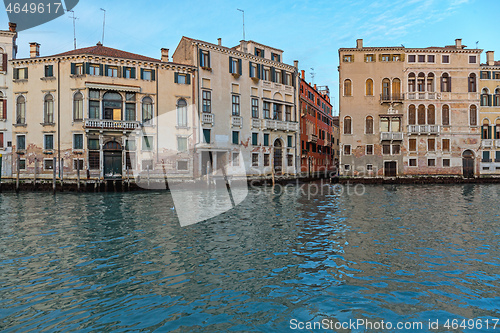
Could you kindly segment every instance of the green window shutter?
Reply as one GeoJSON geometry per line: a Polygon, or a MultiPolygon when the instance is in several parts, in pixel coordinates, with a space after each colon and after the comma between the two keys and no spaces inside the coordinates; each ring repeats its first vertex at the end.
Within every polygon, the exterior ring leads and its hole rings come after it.
{"type": "Polygon", "coordinates": [[[17,80],[18,78],[19,80],[19,69],[15,68],[13,72],[13,79],[17,80]]]}
{"type": "Polygon", "coordinates": [[[486,72],[488,73],[488,79],[491,79],[491,71],[486,72]]]}
{"type": "Polygon", "coordinates": [[[208,67],[211,68],[211,60],[210,57],[211,59],[210,55],[210,51],[207,51],[208,55],[208,67]]]}
{"type": "Polygon", "coordinates": [[[53,75],[53,65],[49,65],[48,69],[48,73],[49,77],[52,77],[53,75]]]}
{"type": "Polygon", "coordinates": [[[202,50],[200,49],[198,50],[199,66],[202,67],[203,67],[202,60],[202,50]]]}
{"type": "Polygon", "coordinates": [[[89,74],[90,72],[90,63],[84,63],[85,69],[85,74],[89,74]]]}
{"type": "Polygon", "coordinates": [[[233,131],[232,134],[233,134],[232,137],[232,143],[235,144],[239,144],[239,132],[237,131],[233,131]]]}
{"type": "Polygon", "coordinates": [[[203,129],[203,134],[205,143],[210,143],[210,129],[203,129]]]}
{"type": "Polygon", "coordinates": [[[186,84],[189,84],[187,85],[191,84],[191,75],[192,74],[188,73],[186,75],[186,84]]]}
{"type": "Polygon", "coordinates": [[[257,64],[257,78],[261,79],[262,77],[262,66],[259,64],[257,64]]]}
{"type": "Polygon", "coordinates": [[[271,67],[271,71],[270,73],[271,77],[271,81],[273,82],[277,81],[275,79],[275,68],[273,67],[271,67]]]}
{"type": "Polygon", "coordinates": [[[249,61],[249,77],[252,77],[251,73],[252,75],[252,63],[253,62],[249,61]]]}
{"type": "Polygon", "coordinates": [[[76,72],[75,66],[76,68],[75,64],[76,65],[75,63],[71,63],[71,73],[73,76],[76,72]]]}
{"type": "Polygon", "coordinates": [[[264,134],[264,146],[269,146],[269,134],[264,134]]]}
{"type": "Polygon", "coordinates": [[[496,155],[495,158],[496,162],[499,162],[500,160],[500,151],[496,151],[496,155]]]}
{"type": "Polygon", "coordinates": [[[24,77],[24,79],[28,79],[28,68],[25,68],[24,77]]]}
{"type": "Polygon", "coordinates": [[[491,132],[492,126],[488,126],[488,139],[491,139],[491,132]]]}
{"type": "Polygon", "coordinates": [[[296,74],[294,73],[292,73],[292,86],[296,87],[295,86],[296,74]]]}
{"type": "Polygon", "coordinates": [[[238,60],[239,69],[238,67],[239,75],[242,75],[242,59],[238,59],[238,60]]]}
{"type": "Polygon", "coordinates": [[[480,71],[480,79],[484,78],[483,77],[483,75],[484,71],[480,71]]]}
{"type": "Polygon", "coordinates": [[[136,69],[137,68],[133,67],[131,69],[131,78],[134,78],[135,80],[136,76],[136,69]]]}
{"type": "Polygon", "coordinates": [[[265,57],[264,49],[261,50],[262,58],[266,58],[265,57]]]}
{"type": "Polygon", "coordinates": [[[156,79],[156,70],[152,69],[154,70],[151,70],[151,77],[152,81],[155,81],[156,79]]]}
{"type": "Polygon", "coordinates": [[[174,73],[174,83],[178,83],[178,73],[176,73],[178,72],[174,73]]]}
{"type": "Polygon", "coordinates": [[[104,73],[100,75],[107,76],[108,76],[109,65],[104,65],[104,73]]]}
{"type": "Polygon", "coordinates": [[[105,75],[103,73],[103,64],[99,64],[99,75],[101,76],[105,75]]]}
{"type": "Polygon", "coordinates": [[[144,70],[142,67],[140,70],[140,77],[143,81],[144,77],[144,70]]]}
{"type": "Polygon", "coordinates": [[[285,84],[286,82],[286,74],[287,74],[285,70],[282,70],[281,75],[282,73],[282,83],[285,84]]]}
{"type": "Polygon", "coordinates": [[[492,106],[492,95],[488,94],[488,106],[492,106]]]}
{"type": "Polygon", "coordinates": [[[230,55],[229,58],[229,73],[233,73],[232,70],[232,61],[233,59],[230,55]]]}

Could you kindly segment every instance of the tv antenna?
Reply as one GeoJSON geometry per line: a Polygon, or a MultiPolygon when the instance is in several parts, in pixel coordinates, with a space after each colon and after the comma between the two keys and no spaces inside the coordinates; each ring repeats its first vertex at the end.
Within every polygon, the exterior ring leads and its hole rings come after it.
{"type": "Polygon", "coordinates": [[[240,9],[236,9],[241,12],[242,12],[243,16],[243,40],[245,40],[245,31],[244,16],[244,10],[240,9]]]}
{"type": "Polygon", "coordinates": [[[72,10],[67,11],[72,13],[72,16],[70,17],[73,21],[74,38],[74,47],[75,51],[77,47],[76,30],[76,26],[75,21],[80,18],[76,17],[75,16],[74,11],[72,10]]]}
{"type": "Polygon", "coordinates": [[[105,26],[105,18],[106,10],[102,8],[99,9],[102,10],[104,12],[103,23],[103,28],[102,39],[101,43],[104,44],[104,40],[105,26]]]}
{"type": "Polygon", "coordinates": [[[478,46],[479,41],[476,41],[476,48],[477,50],[478,46]]]}
{"type": "Polygon", "coordinates": [[[314,79],[315,75],[314,68],[309,68],[311,69],[311,73],[310,74],[312,79],[312,83],[314,86],[314,79]]]}

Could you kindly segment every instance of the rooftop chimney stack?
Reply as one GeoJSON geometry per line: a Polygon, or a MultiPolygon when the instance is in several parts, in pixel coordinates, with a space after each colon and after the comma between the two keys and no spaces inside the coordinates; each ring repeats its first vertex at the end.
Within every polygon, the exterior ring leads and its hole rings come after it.
{"type": "Polygon", "coordinates": [[[298,69],[298,65],[299,61],[298,60],[294,60],[294,67],[298,69]]]}
{"type": "Polygon", "coordinates": [[[167,48],[161,48],[161,61],[164,62],[169,62],[169,49],[167,48]]]}
{"type": "Polygon", "coordinates": [[[462,45],[462,39],[456,39],[455,41],[455,45],[457,49],[461,49],[463,48],[462,45]]]}
{"type": "Polygon", "coordinates": [[[15,23],[9,22],[9,31],[12,32],[16,32],[17,24],[15,23]]]}
{"type": "Polygon", "coordinates": [[[356,47],[359,49],[363,48],[363,39],[357,39],[356,42],[357,47],[356,45],[356,47]]]}
{"type": "Polygon", "coordinates": [[[218,45],[221,46],[222,46],[222,42],[221,38],[218,38],[218,45]]]}
{"type": "Polygon", "coordinates": [[[493,66],[495,65],[494,56],[494,51],[488,51],[486,52],[487,64],[489,66],[493,66]]]}
{"type": "Polygon", "coordinates": [[[305,82],[305,70],[301,70],[301,77],[305,82]]]}
{"type": "Polygon", "coordinates": [[[30,58],[35,58],[40,56],[40,44],[35,42],[31,42],[33,43],[30,43],[30,58]]]}

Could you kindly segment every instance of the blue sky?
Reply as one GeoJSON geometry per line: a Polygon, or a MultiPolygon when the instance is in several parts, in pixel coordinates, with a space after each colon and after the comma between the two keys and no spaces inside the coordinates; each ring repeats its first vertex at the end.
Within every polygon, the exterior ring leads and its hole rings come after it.
{"type": "MultiPolygon", "coordinates": [[[[77,17],[76,28],[78,48],[94,45],[102,39],[102,8],[106,9],[106,27],[104,45],[156,58],[160,58],[160,47],[169,48],[172,55],[182,35],[216,43],[219,36],[224,46],[236,46],[242,38],[242,15],[236,8],[245,9],[245,26],[246,38],[284,50],[284,61],[292,65],[294,60],[299,60],[299,69],[306,69],[306,78],[310,83],[312,67],[315,73],[314,83],[329,86],[334,103],[334,109],[338,110],[338,47],[355,47],[356,38],[364,38],[364,46],[393,46],[420,47],[452,45],[456,38],[462,38],[465,45],[472,48],[478,43],[479,48],[496,51],[495,59],[500,60],[500,39],[498,35],[498,19],[494,17],[500,10],[500,0],[417,0],[337,1],[307,0],[249,1],[227,0],[197,1],[139,1],[115,0],[107,1],[81,0],[74,10],[77,17]]],[[[19,58],[29,57],[29,42],[40,42],[42,55],[55,54],[73,49],[73,26],[68,14],[46,24],[18,33],[19,58]]],[[[7,29],[8,15],[3,11],[0,15],[1,29],[7,29]]],[[[483,52],[482,63],[486,59],[483,52]]]]}

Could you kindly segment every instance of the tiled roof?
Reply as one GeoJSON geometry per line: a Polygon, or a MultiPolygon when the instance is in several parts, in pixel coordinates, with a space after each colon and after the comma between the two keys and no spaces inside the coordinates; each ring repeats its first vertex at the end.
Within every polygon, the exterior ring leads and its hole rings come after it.
{"type": "Polygon", "coordinates": [[[127,59],[143,61],[150,61],[159,62],[160,60],[120,50],[103,46],[102,44],[98,43],[97,45],[89,47],[77,49],[62,53],[54,55],[54,56],[58,56],[81,55],[86,54],[102,56],[110,57],[127,59]]]}

